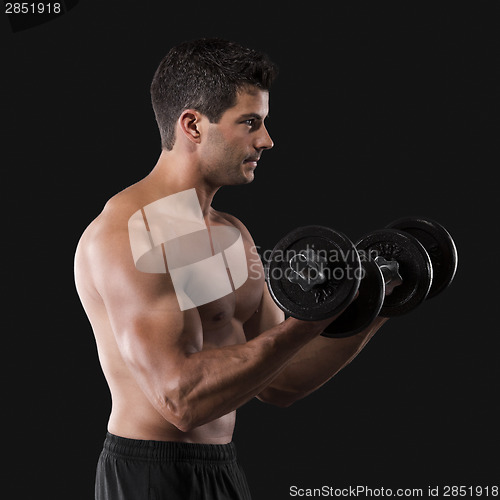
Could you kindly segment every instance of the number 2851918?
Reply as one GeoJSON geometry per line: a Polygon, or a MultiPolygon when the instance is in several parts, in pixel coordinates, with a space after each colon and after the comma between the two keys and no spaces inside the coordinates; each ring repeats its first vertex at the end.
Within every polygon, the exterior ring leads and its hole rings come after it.
{"type": "Polygon", "coordinates": [[[5,14],[58,14],[62,12],[61,3],[56,2],[34,3],[22,2],[24,3],[5,3],[5,14]]]}

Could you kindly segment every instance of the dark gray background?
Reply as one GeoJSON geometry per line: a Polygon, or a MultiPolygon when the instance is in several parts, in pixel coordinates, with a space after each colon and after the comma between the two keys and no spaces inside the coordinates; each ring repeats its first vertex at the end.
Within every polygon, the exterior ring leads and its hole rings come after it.
{"type": "Polygon", "coordinates": [[[111,400],[100,368],[90,327],[73,284],[73,253],[82,230],[100,211],[109,197],[149,173],[160,153],[159,138],[149,100],[149,84],[158,63],[173,44],[207,35],[228,38],[267,52],[281,69],[271,96],[268,128],[276,146],[264,154],[252,185],[222,189],[215,198],[215,207],[241,218],[262,250],[270,249],[279,238],[297,225],[323,224],[343,231],[353,239],[402,215],[424,215],[444,223],[456,240],[461,260],[454,286],[410,315],[390,321],[351,365],[316,393],[284,410],[253,401],[240,409],[234,438],[255,499],[288,499],[289,487],[354,486],[405,488],[441,485],[490,485],[499,483],[499,384],[497,307],[497,210],[493,152],[498,40],[493,3],[474,2],[462,7],[453,4],[359,3],[239,3],[81,0],[68,14],[28,30],[13,32],[5,15],[0,18],[2,69],[2,183],[4,195],[4,286],[8,300],[4,317],[4,404],[12,481],[20,491],[16,498],[42,491],[52,498],[91,499],[95,467],[106,429],[111,400]]]}

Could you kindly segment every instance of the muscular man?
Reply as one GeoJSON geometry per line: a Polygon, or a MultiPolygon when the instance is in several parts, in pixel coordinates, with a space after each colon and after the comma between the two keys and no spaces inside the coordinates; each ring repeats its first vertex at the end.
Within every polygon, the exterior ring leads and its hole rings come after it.
{"type": "Polygon", "coordinates": [[[199,40],[175,46],[162,61],[151,84],[152,101],[162,140],[162,152],[156,165],[147,177],[114,196],[82,235],[75,256],[76,287],[95,334],[100,362],[112,395],[112,408],[104,447],[99,460],[96,482],[96,499],[250,499],[244,475],[237,463],[232,439],[236,409],[254,397],[284,407],[316,390],[356,356],[384,320],[377,320],[369,329],[347,339],[331,339],[318,336],[330,321],[305,322],[285,317],[267,292],[262,266],[247,228],[236,218],[211,208],[213,197],[221,186],[251,183],[261,154],[274,145],[264,123],[269,110],[269,90],[276,68],[264,55],[223,40],[199,40]],[[208,282],[188,266],[173,267],[171,255],[182,259],[187,251],[197,253],[206,241],[214,260],[209,273],[216,272],[216,262],[224,262],[224,273],[231,289],[207,300],[224,280],[220,272],[208,282]],[[229,256],[215,236],[225,230],[237,236],[240,246],[229,256]],[[192,297],[193,281],[206,289],[205,300],[192,297]],[[190,271],[179,280],[179,271],[190,271]]]}

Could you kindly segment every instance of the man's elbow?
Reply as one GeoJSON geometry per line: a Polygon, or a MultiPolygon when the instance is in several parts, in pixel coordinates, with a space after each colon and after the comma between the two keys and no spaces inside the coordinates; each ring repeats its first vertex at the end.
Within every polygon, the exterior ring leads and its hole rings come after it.
{"type": "Polygon", "coordinates": [[[192,431],[196,428],[200,426],[201,425],[197,423],[188,417],[186,416],[181,416],[183,417],[179,418],[174,422],[172,422],[175,427],[184,433],[188,433],[192,431]]]}
{"type": "Polygon", "coordinates": [[[158,408],[162,417],[182,432],[186,433],[191,431],[200,425],[196,422],[194,414],[188,402],[182,399],[169,396],[162,396],[159,401],[158,408]]]}
{"type": "Polygon", "coordinates": [[[171,377],[168,385],[163,385],[161,388],[157,387],[153,389],[154,399],[154,405],[163,418],[182,432],[189,432],[199,425],[196,421],[195,408],[189,396],[190,392],[180,384],[180,380],[171,377]]]}

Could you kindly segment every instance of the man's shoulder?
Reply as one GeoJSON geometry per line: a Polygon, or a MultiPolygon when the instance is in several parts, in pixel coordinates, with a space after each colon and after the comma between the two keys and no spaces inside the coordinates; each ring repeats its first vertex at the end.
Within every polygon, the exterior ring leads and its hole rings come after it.
{"type": "Polygon", "coordinates": [[[141,201],[140,197],[133,186],[118,193],[108,200],[101,211],[97,216],[86,228],[83,232],[80,239],[77,250],[88,252],[98,252],[104,248],[121,244],[128,241],[128,221],[132,215],[141,208],[141,201]]]}

